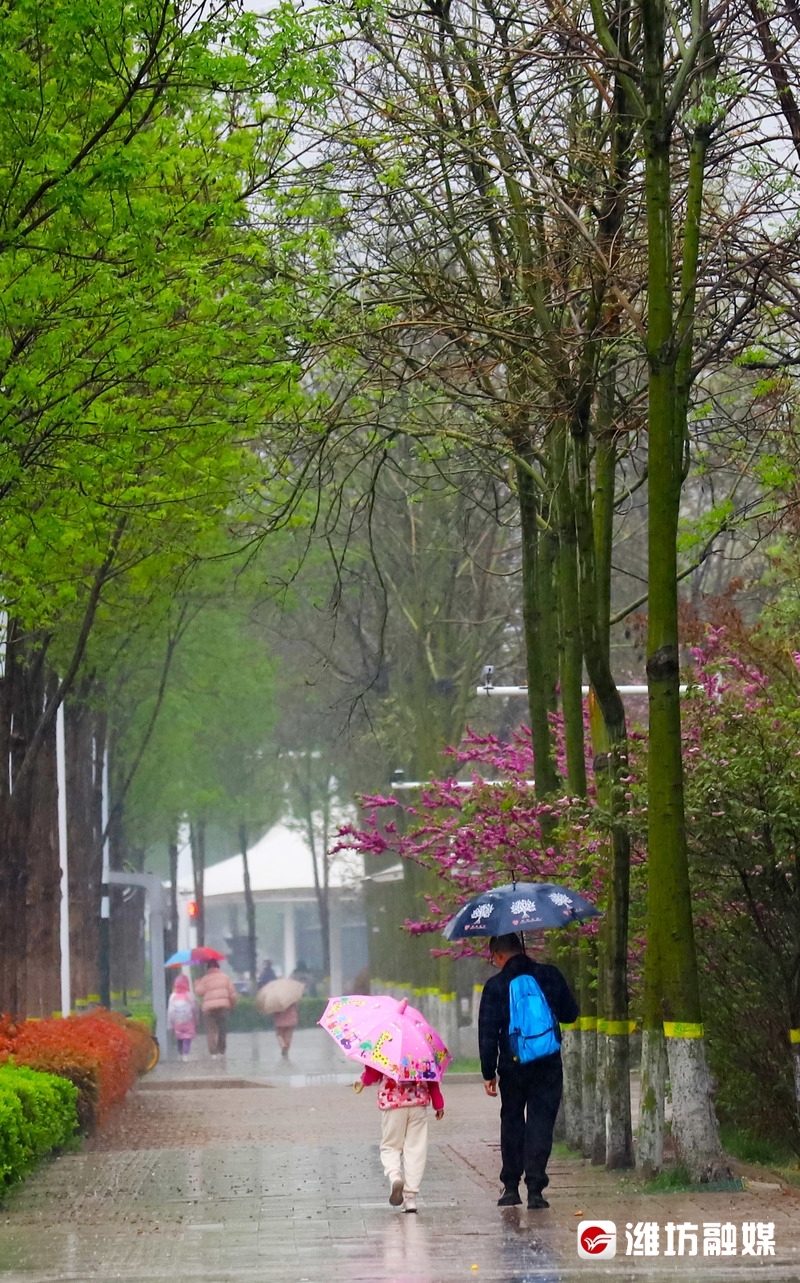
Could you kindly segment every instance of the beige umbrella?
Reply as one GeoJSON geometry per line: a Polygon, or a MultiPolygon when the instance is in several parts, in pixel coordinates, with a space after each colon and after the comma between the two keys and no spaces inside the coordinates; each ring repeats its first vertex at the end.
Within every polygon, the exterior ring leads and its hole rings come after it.
{"type": "Polygon", "coordinates": [[[255,1001],[256,1006],[260,1013],[266,1015],[282,1012],[299,1000],[305,989],[305,985],[301,982],[289,977],[283,977],[269,982],[258,991],[255,1001]]]}

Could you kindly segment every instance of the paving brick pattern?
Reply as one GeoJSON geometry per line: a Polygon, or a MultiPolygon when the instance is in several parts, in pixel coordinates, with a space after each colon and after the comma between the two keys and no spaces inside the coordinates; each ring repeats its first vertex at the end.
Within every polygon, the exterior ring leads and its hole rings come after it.
{"type": "MultiPolygon", "coordinates": [[[[447,1113],[442,1123],[430,1122],[431,1150],[417,1218],[390,1209],[377,1151],[378,1112],[371,1094],[356,1095],[344,1084],[292,1088],[296,1073],[280,1085],[247,1089],[220,1085],[138,1091],[91,1143],[46,1165],[0,1205],[0,1278],[6,1283],[43,1283],[58,1280],[193,1283],[449,1283],[470,1279],[508,1283],[672,1279],[743,1283],[750,1279],[800,1280],[800,1200],[768,1180],[746,1193],[648,1196],[633,1193],[622,1179],[566,1157],[552,1162],[549,1212],[497,1208],[498,1108],[476,1084],[446,1084],[447,1113]],[[616,1221],[623,1255],[625,1222],[695,1222],[774,1222],[775,1259],[662,1258],[640,1261],[621,1255],[602,1264],[577,1260],[576,1223],[589,1217],[616,1221]]],[[[231,1077],[242,1078],[238,1062],[231,1077]]]]}

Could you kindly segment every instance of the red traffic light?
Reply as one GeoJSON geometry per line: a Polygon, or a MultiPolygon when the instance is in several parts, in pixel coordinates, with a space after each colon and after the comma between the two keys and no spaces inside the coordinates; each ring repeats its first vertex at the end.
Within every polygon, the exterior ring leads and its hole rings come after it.
{"type": "Polygon", "coordinates": [[[190,900],[187,904],[187,912],[189,917],[193,918],[197,917],[198,913],[198,906],[196,901],[190,900]]]}

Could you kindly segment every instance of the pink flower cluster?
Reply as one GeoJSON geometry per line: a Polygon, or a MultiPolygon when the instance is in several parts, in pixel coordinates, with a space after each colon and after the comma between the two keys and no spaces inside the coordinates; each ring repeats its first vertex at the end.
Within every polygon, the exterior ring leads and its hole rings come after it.
{"type": "MultiPolygon", "coordinates": [[[[491,735],[481,736],[468,729],[460,746],[447,750],[447,755],[460,765],[472,765],[471,787],[465,788],[452,776],[431,782],[421,792],[416,806],[403,808],[413,823],[405,830],[394,819],[400,807],[397,797],[377,795],[361,797],[364,816],[361,828],[349,824],[340,829],[338,849],[356,850],[366,858],[390,854],[434,870],[442,880],[440,895],[427,897],[427,915],[404,925],[412,935],[439,931],[464,902],[488,888],[511,880],[560,882],[584,891],[595,900],[602,892],[602,872],[598,856],[604,841],[594,803],[564,795],[555,801],[539,802],[532,787],[533,755],[529,730],[522,728],[508,744],[491,735]]],[[[580,929],[590,933],[597,929],[593,922],[580,929]]],[[[469,945],[458,953],[480,951],[469,945]]]]}

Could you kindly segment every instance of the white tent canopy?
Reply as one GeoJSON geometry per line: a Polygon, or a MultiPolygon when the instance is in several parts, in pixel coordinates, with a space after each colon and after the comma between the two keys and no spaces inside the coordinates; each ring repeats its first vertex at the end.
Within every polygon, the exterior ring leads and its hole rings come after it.
{"type": "MultiPolygon", "coordinates": [[[[314,880],[312,855],[305,837],[299,832],[279,821],[247,852],[252,891],[257,892],[313,888],[314,880]]],[[[243,861],[241,855],[237,855],[206,868],[204,880],[204,894],[206,898],[224,895],[244,895],[243,861]]],[[[352,884],[353,877],[361,871],[353,866],[353,859],[335,857],[330,872],[330,885],[336,887],[352,884]]]]}
{"type": "MultiPolygon", "coordinates": [[[[278,906],[283,917],[283,974],[291,975],[296,965],[296,910],[299,904],[315,901],[313,859],[307,840],[301,830],[279,821],[248,852],[248,864],[253,896],[256,901],[269,901],[278,906]]],[[[358,888],[363,876],[363,862],[359,856],[343,854],[332,857],[329,878],[331,892],[329,900],[331,943],[331,993],[342,992],[342,934],[341,903],[358,895],[358,888]]],[[[204,878],[204,896],[207,906],[242,901],[244,896],[244,876],[242,855],[237,855],[206,867],[204,878]]],[[[191,896],[194,887],[187,834],[179,865],[179,888],[184,898],[191,896]]]]}

